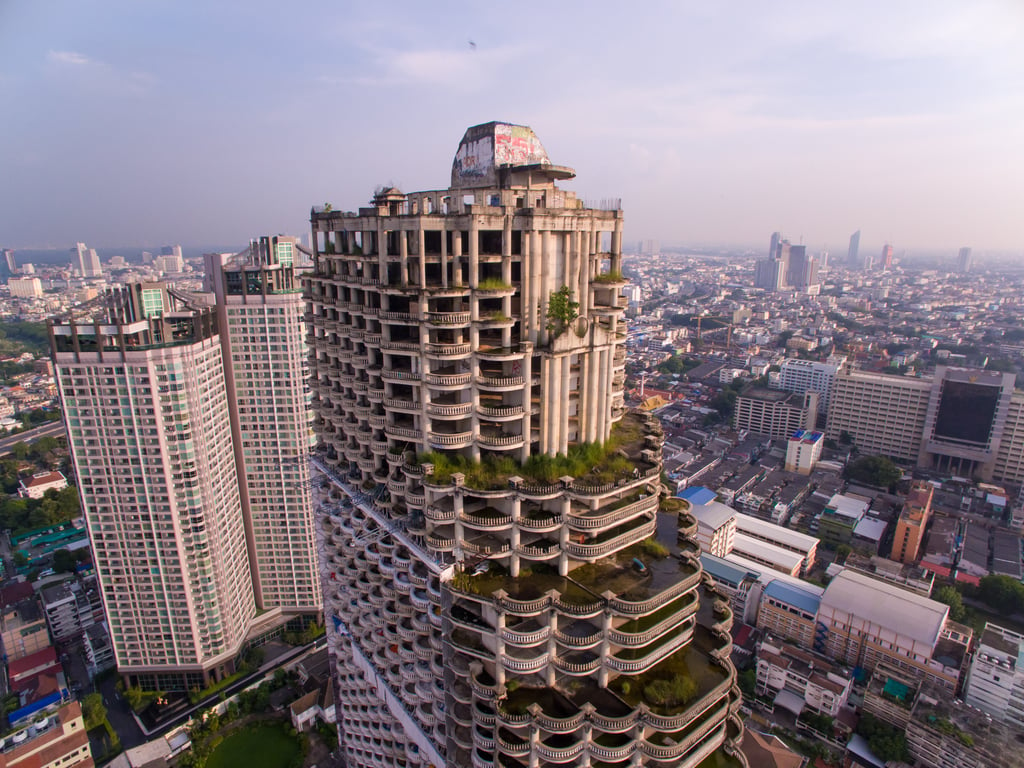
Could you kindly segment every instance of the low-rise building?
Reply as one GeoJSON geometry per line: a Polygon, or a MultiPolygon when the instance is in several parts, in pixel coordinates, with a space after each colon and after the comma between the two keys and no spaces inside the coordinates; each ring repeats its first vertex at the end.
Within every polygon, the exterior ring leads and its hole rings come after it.
{"type": "Polygon", "coordinates": [[[798,430],[791,435],[787,441],[785,465],[786,471],[795,472],[802,475],[809,475],[814,469],[821,457],[824,441],[823,433],[804,430],[798,430]]]}
{"type": "Polygon", "coordinates": [[[964,698],[966,702],[998,719],[1024,731],[1024,635],[988,622],[982,633],[971,662],[964,689],[964,698]]]}
{"type": "Polygon", "coordinates": [[[38,711],[29,723],[6,735],[0,742],[0,767],[5,768],[90,768],[94,765],[80,704],[74,700],[66,703],[61,702],[38,711]]]}
{"type": "Polygon", "coordinates": [[[817,630],[814,649],[846,664],[871,670],[883,662],[908,674],[931,681],[952,693],[958,688],[960,672],[972,635],[971,630],[948,619],[948,606],[892,584],[847,568],[837,575],[824,591],[817,614],[817,630]]]}
{"type": "Polygon", "coordinates": [[[820,517],[818,532],[821,538],[829,547],[834,549],[841,544],[850,544],[854,536],[854,530],[859,522],[865,517],[870,506],[870,500],[854,495],[834,494],[825,507],[820,517]]]}
{"type": "Polygon", "coordinates": [[[892,550],[891,559],[904,563],[910,563],[918,560],[926,526],[931,516],[934,488],[930,483],[915,480],[903,505],[897,525],[892,550]]]}
{"type": "Polygon", "coordinates": [[[726,505],[716,501],[709,501],[702,504],[691,504],[690,513],[696,518],[698,525],[696,539],[700,546],[702,551],[720,557],[724,557],[732,551],[736,533],[736,511],[726,505]]]}
{"type": "Polygon", "coordinates": [[[808,585],[807,589],[779,580],[774,580],[765,586],[759,608],[756,627],[771,635],[787,639],[805,648],[815,647],[817,627],[816,618],[821,601],[821,594],[813,591],[813,585],[808,585]]]}
{"type": "Polygon", "coordinates": [[[41,499],[48,490],[63,490],[68,484],[63,474],[58,471],[35,473],[29,478],[20,482],[18,492],[20,496],[35,499],[41,499]]]}
{"type": "Polygon", "coordinates": [[[50,640],[47,630],[47,625],[36,599],[32,597],[23,599],[14,605],[6,607],[0,615],[0,640],[3,646],[3,651],[9,661],[33,654],[50,645],[50,640]]]}
{"type": "Polygon", "coordinates": [[[765,542],[800,556],[801,562],[799,573],[803,574],[813,568],[817,555],[819,540],[812,536],[748,515],[739,515],[736,519],[736,525],[737,533],[765,542]]]}
{"type": "Polygon", "coordinates": [[[836,717],[846,703],[853,686],[852,675],[847,671],[834,666],[824,659],[788,644],[766,640],[759,645],[757,656],[757,694],[799,714],[806,707],[830,717],[836,717]]]}

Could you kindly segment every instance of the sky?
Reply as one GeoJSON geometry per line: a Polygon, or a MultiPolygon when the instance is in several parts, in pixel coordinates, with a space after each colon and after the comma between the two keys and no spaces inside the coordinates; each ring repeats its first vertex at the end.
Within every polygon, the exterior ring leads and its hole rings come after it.
{"type": "Polygon", "coordinates": [[[942,0],[863,2],[728,2],[309,3],[142,0],[0,0],[0,247],[67,247],[80,239],[95,247],[246,243],[260,234],[307,232],[311,205],[355,210],[385,183],[408,192],[448,187],[452,159],[465,128],[492,120],[528,124],[536,131],[554,163],[576,168],[577,178],[564,184],[587,200],[622,198],[627,240],[656,239],[665,244],[755,244],[766,249],[776,229],[794,241],[844,254],[852,231],[862,229],[862,249],[890,242],[897,249],[1024,251],[1024,3],[942,0]]]}

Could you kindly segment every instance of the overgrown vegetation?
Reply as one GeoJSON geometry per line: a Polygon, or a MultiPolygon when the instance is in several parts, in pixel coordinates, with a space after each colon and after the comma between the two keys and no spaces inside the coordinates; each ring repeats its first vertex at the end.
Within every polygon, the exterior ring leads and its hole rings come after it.
{"type": "Polygon", "coordinates": [[[478,290],[488,290],[495,291],[512,289],[511,285],[497,278],[486,278],[478,282],[478,290]]]}
{"type": "Polygon", "coordinates": [[[433,479],[436,484],[447,484],[455,472],[465,474],[465,483],[468,487],[480,489],[498,489],[507,487],[509,477],[520,476],[529,484],[551,484],[566,476],[598,484],[605,484],[632,476],[636,467],[635,462],[621,452],[631,453],[637,451],[645,433],[638,419],[626,418],[615,425],[608,440],[603,443],[583,443],[570,447],[567,454],[531,456],[523,465],[508,457],[487,457],[478,463],[460,454],[430,452],[420,455],[417,460],[420,464],[428,463],[433,465],[433,479]]]}
{"type": "Polygon", "coordinates": [[[877,757],[886,762],[893,761],[909,761],[910,757],[904,733],[895,727],[875,717],[869,713],[863,713],[857,727],[857,732],[867,740],[869,748],[877,757]]]}
{"type": "Polygon", "coordinates": [[[567,285],[549,294],[546,329],[556,338],[561,335],[578,316],[579,302],[573,301],[567,285]]]}
{"type": "Polygon", "coordinates": [[[45,322],[13,321],[2,321],[0,325],[0,355],[5,356],[20,354],[27,352],[37,356],[46,356],[49,352],[49,334],[45,322]]]}
{"type": "Polygon", "coordinates": [[[610,271],[598,274],[591,282],[602,284],[605,283],[613,283],[622,282],[624,279],[622,272],[618,270],[608,270],[610,271]]]}
{"type": "Polygon", "coordinates": [[[900,480],[902,473],[890,459],[879,455],[863,456],[850,463],[846,469],[847,479],[873,486],[887,488],[893,486],[900,480]]]}
{"type": "Polygon", "coordinates": [[[0,528],[10,529],[15,535],[28,531],[67,522],[74,519],[80,515],[80,504],[77,491],[73,486],[60,490],[48,490],[42,499],[14,497],[0,501],[0,528]]]}

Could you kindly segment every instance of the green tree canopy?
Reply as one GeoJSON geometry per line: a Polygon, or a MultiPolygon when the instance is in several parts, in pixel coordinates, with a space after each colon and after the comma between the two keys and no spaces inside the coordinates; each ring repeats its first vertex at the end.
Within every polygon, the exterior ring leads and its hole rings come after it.
{"type": "Polygon", "coordinates": [[[945,604],[949,606],[950,610],[949,615],[952,620],[960,622],[966,618],[967,611],[963,603],[961,594],[952,585],[945,585],[936,589],[932,595],[932,599],[945,604]]]}
{"type": "Polygon", "coordinates": [[[88,694],[82,701],[82,711],[86,729],[90,730],[102,724],[107,716],[107,710],[103,703],[103,695],[97,692],[88,694]]]}
{"type": "Polygon", "coordinates": [[[872,456],[863,456],[850,463],[846,469],[846,476],[851,480],[879,487],[889,487],[898,482],[902,474],[892,461],[884,456],[876,455],[872,456]]]}
{"type": "Polygon", "coordinates": [[[978,593],[978,597],[993,608],[1002,613],[1016,613],[1024,609],[1024,584],[1010,576],[991,574],[981,578],[978,593]]]}

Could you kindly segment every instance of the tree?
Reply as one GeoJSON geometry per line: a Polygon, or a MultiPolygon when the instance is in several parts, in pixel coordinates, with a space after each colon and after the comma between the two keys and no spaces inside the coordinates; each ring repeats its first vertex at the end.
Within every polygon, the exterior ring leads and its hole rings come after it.
{"type": "Polygon", "coordinates": [[[1002,613],[1016,613],[1024,609],[1024,584],[1009,576],[995,574],[991,574],[981,578],[979,585],[978,597],[990,606],[1002,613]]]}
{"type": "Polygon", "coordinates": [[[546,329],[556,338],[561,335],[578,316],[579,302],[573,301],[568,286],[564,286],[549,295],[546,329]]]}
{"type": "Polygon", "coordinates": [[[74,572],[78,561],[76,554],[65,548],[56,550],[53,554],[52,567],[56,572],[74,572]]]}
{"type": "Polygon", "coordinates": [[[883,456],[876,455],[874,456],[862,456],[847,466],[846,474],[849,479],[874,486],[887,488],[898,482],[902,474],[892,461],[883,456]]]}
{"type": "Polygon", "coordinates": [[[869,747],[875,756],[886,762],[893,761],[905,761],[909,759],[909,754],[904,733],[886,722],[879,720],[871,714],[865,713],[861,717],[856,731],[867,740],[869,747]]]}
{"type": "Polygon", "coordinates": [[[964,620],[967,612],[962,600],[961,594],[952,585],[944,585],[935,590],[931,598],[950,607],[949,617],[954,621],[960,622],[964,620]]]}
{"type": "Polygon", "coordinates": [[[103,703],[103,695],[97,692],[88,694],[82,701],[82,710],[85,723],[86,729],[90,730],[102,724],[105,720],[107,716],[107,711],[103,703]]]}
{"type": "Polygon", "coordinates": [[[836,553],[835,562],[839,564],[843,564],[851,553],[853,549],[847,544],[839,544],[836,549],[836,553]]]}

